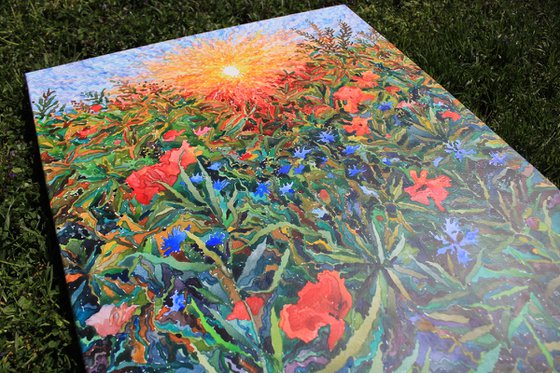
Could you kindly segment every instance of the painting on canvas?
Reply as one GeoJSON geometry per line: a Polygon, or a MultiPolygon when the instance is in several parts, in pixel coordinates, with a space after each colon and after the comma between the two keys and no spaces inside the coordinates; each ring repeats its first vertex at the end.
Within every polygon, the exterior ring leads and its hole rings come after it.
{"type": "Polygon", "coordinates": [[[89,371],[288,371],[464,371],[551,371],[560,364],[560,191],[421,69],[350,10],[339,6],[192,36],[29,73],[27,77],[46,182],[85,365],[89,371]]]}

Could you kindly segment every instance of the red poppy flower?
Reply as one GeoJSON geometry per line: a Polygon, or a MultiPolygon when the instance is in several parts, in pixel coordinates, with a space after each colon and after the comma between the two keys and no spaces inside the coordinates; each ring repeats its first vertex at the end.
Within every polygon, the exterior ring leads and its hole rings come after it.
{"type": "Polygon", "coordinates": [[[177,166],[180,162],[181,167],[185,168],[189,165],[197,162],[195,151],[186,141],[182,141],[182,147],[168,151],[160,158],[160,163],[171,166],[175,172],[179,173],[180,171],[177,166]]]}
{"type": "Polygon", "coordinates": [[[454,112],[447,110],[442,114],[442,118],[444,119],[447,118],[451,118],[452,121],[456,121],[461,118],[461,115],[455,112],[454,112]]]}
{"type": "Polygon", "coordinates": [[[344,129],[349,133],[355,133],[356,136],[363,136],[371,133],[368,124],[368,118],[354,117],[352,120],[352,124],[343,126],[344,129]]]}
{"type": "Polygon", "coordinates": [[[123,327],[132,318],[133,314],[138,306],[136,305],[128,306],[125,302],[118,307],[112,304],[108,305],[103,305],[98,312],[89,317],[86,321],[86,324],[95,328],[97,334],[103,338],[112,335],[116,335],[123,327]]]}
{"type": "MultiPolygon", "coordinates": [[[[230,321],[235,319],[240,320],[252,320],[243,301],[235,302],[232,312],[225,319],[230,321]]],[[[251,296],[245,300],[253,316],[257,315],[263,307],[265,300],[257,296],[251,296]]]]}
{"type": "Polygon", "coordinates": [[[90,111],[95,114],[97,114],[102,108],[103,110],[103,106],[99,104],[95,104],[90,107],[90,111]]]}
{"type": "Polygon", "coordinates": [[[335,93],[333,97],[337,100],[342,101],[346,101],[346,104],[343,106],[345,111],[349,113],[357,113],[359,104],[365,101],[375,99],[375,95],[363,92],[359,87],[344,86],[335,93]]]}
{"type": "Polygon", "coordinates": [[[395,86],[387,86],[386,88],[385,86],[385,90],[389,93],[392,94],[397,92],[400,91],[400,88],[395,86]]]}
{"type": "Polygon", "coordinates": [[[246,152],[241,156],[238,158],[243,161],[252,159],[253,158],[253,154],[249,152],[246,152]]]}
{"type": "Polygon", "coordinates": [[[169,185],[173,185],[177,180],[180,170],[179,164],[184,168],[191,164],[196,162],[196,156],[193,148],[184,140],[182,146],[177,149],[173,149],[165,153],[160,159],[160,163],[146,167],[134,172],[126,179],[127,184],[133,189],[133,194],[138,202],[142,204],[149,204],[154,195],[166,189],[161,183],[162,182],[169,185]]]}
{"type": "Polygon", "coordinates": [[[446,210],[441,204],[448,196],[448,192],[445,188],[451,187],[451,179],[444,175],[439,176],[433,179],[427,179],[428,170],[422,170],[419,178],[415,170],[411,170],[410,175],[415,183],[414,185],[403,189],[411,196],[411,200],[418,202],[425,205],[429,205],[430,203],[429,198],[433,199],[435,204],[441,212],[446,210]]]}
{"type": "Polygon", "coordinates": [[[344,318],[352,306],[352,298],[345,285],[338,271],[324,271],[318,274],[316,283],[308,282],[298,293],[299,299],[296,304],[285,305],[281,311],[279,325],[289,338],[298,338],[307,344],[318,336],[319,329],[327,325],[330,327],[328,341],[329,350],[333,350],[337,342],[342,338],[345,328],[344,318]]]}
{"type": "Polygon", "coordinates": [[[324,202],[329,203],[330,203],[330,196],[328,192],[324,189],[323,189],[319,192],[319,196],[324,202]]]}
{"type": "Polygon", "coordinates": [[[396,107],[399,108],[409,108],[414,109],[415,105],[419,104],[418,103],[414,101],[408,101],[404,100],[399,102],[396,107]]]}
{"type": "Polygon", "coordinates": [[[169,130],[162,135],[163,140],[166,141],[172,141],[185,132],[185,130],[169,130]]]}
{"type": "Polygon", "coordinates": [[[361,76],[355,77],[353,79],[358,85],[361,88],[369,88],[373,87],[378,86],[378,82],[376,81],[381,77],[371,71],[365,71],[361,76]]]}
{"type": "Polygon", "coordinates": [[[202,128],[198,128],[192,131],[196,134],[195,135],[199,136],[199,137],[204,135],[205,134],[210,131],[211,128],[206,126],[202,128]]]}
{"type": "Polygon", "coordinates": [[[98,131],[97,130],[96,128],[86,128],[76,132],[77,137],[80,139],[85,139],[90,135],[98,131]]]}
{"type": "Polygon", "coordinates": [[[304,106],[301,110],[301,111],[307,115],[311,115],[312,114],[316,117],[320,117],[325,114],[331,111],[333,111],[333,108],[327,105],[322,104],[318,103],[312,103],[314,104],[309,104],[304,106]]]}

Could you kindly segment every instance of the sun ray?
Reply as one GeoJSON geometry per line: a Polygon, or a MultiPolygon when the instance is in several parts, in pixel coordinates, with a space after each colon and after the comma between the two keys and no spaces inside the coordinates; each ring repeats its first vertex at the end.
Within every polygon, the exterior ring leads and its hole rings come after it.
{"type": "Polygon", "coordinates": [[[247,100],[256,95],[260,96],[269,94],[277,85],[279,77],[288,72],[292,72],[302,67],[305,60],[298,51],[296,37],[294,33],[283,32],[272,35],[265,35],[259,34],[247,36],[235,35],[225,39],[206,39],[197,41],[188,47],[177,49],[169,53],[161,60],[147,63],[147,75],[157,81],[161,81],[183,91],[208,98],[226,98],[236,101],[247,100]]]}

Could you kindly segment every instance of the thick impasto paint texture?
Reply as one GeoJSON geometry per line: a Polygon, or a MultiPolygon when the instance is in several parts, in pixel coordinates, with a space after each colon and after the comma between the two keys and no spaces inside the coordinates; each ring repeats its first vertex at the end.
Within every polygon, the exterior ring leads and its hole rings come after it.
{"type": "Polygon", "coordinates": [[[298,372],[319,370],[348,372],[507,371],[553,371],[560,366],[560,191],[424,72],[347,8],[341,6],[232,28],[145,47],[27,74],[40,150],[85,365],[91,371],[195,371],[298,372]]]}

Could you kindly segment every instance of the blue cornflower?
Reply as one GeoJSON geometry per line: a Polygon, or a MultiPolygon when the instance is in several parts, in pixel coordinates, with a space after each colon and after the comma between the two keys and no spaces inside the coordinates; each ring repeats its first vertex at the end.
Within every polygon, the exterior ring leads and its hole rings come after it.
{"type": "Polygon", "coordinates": [[[379,195],[377,191],[368,188],[368,187],[360,185],[359,187],[360,187],[363,193],[367,196],[373,196],[377,198],[379,198],[379,195]]]}
{"type": "Polygon", "coordinates": [[[433,162],[434,166],[436,166],[437,167],[441,161],[442,159],[443,161],[443,157],[438,157],[434,159],[433,162]]]}
{"type": "Polygon", "coordinates": [[[350,178],[351,177],[353,177],[357,175],[366,171],[366,169],[362,167],[359,168],[355,165],[354,165],[348,170],[350,178]]]}
{"type": "Polygon", "coordinates": [[[312,213],[316,215],[319,218],[323,218],[327,213],[328,215],[328,211],[323,208],[316,208],[312,210],[312,213]]]}
{"type": "Polygon", "coordinates": [[[265,182],[261,183],[258,183],[257,187],[254,193],[256,197],[265,197],[266,194],[267,196],[270,192],[268,188],[270,184],[269,182],[265,182]]]}
{"type": "Polygon", "coordinates": [[[204,181],[204,178],[201,173],[197,173],[199,174],[195,174],[189,178],[192,183],[197,184],[202,183],[200,182],[204,181]]]}
{"type": "Polygon", "coordinates": [[[301,164],[303,165],[300,165],[295,168],[294,169],[294,174],[301,174],[303,171],[305,167],[305,165],[301,164]]]}
{"type": "Polygon", "coordinates": [[[215,162],[211,164],[212,165],[207,168],[211,170],[218,171],[223,165],[223,163],[221,162],[215,162]]]}
{"type": "Polygon", "coordinates": [[[163,238],[163,243],[162,250],[164,256],[168,256],[172,253],[181,251],[180,247],[181,243],[185,241],[187,237],[186,231],[190,231],[190,224],[185,231],[181,231],[179,227],[174,227],[170,233],[167,238],[163,238]]]}
{"type": "Polygon", "coordinates": [[[294,182],[290,182],[280,187],[279,190],[282,195],[290,195],[294,193],[293,186],[294,182]]]}
{"type": "Polygon", "coordinates": [[[466,150],[462,148],[462,142],[459,140],[455,140],[457,141],[447,143],[445,152],[448,153],[454,153],[456,159],[461,160],[463,159],[465,155],[475,154],[474,153],[476,152],[472,149],[466,150]]]}
{"type": "Polygon", "coordinates": [[[491,159],[489,162],[490,165],[497,166],[501,166],[505,165],[505,160],[507,156],[505,153],[504,153],[492,152],[494,153],[490,153],[491,159]]]}
{"type": "Polygon", "coordinates": [[[478,241],[477,237],[479,230],[477,229],[470,231],[463,232],[460,227],[459,222],[455,219],[448,218],[450,219],[446,219],[444,230],[445,234],[440,236],[434,234],[434,238],[444,245],[438,249],[437,254],[440,255],[450,252],[452,254],[456,253],[458,262],[465,267],[471,260],[469,252],[465,248],[465,246],[475,245],[478,241]]]}
{"type": "Polygon", "coordinates": [[[397,157],[390,158],[384,157],[383,159],[382,157],[382,162],[388,166],[392,165],[395,162],[397,162],[401,160],[397,157]]]}
{"type": "Polygon", "coordinates": [[[320,163],[321,165],[327,163],[328,159],[327,157],[321,157],[320,159],[321,163],[320,163]]]}
{"type": "Polygon", "coordinates": [[[215,191],[219,192],[221,191],[229,185],[229,181],[224,179],[225,180],[218,180],[213,182],[213,187],[215,191]]]}
{"type": "Polygon", "coordinates": [[[324,143],[331,143],[335,142],[335,138],[331,130],[326,130],[328,131],[322,131],[319,136],[319,141],[323,142],[324,143]]]}
{"type": "Polygon", "coordinates": [[[298,158],[305,159],[307,155],[308,154],[312,151],[311,149],[307,149],[304,147],[300,148],[296,148],[294,154],[295,157],[298,158]]]}
{"type": "Polygon", "coordinates": [[[343,150],[343,154],[347,156],[350,155],[354,154],[357,149],[359,149],[360,146],[358,145],[353,146],[351,145],[347,145],[345,149],[343,150]]]}
{"type": "Polygon", "coordinates": [[[378,107],[378,109],[384,112],[390,110],[392,107],[393,103],[389,101],[384,101],[386,102],[382,102],[378,107]]]}
{"type": "Polygon", "coordinates": [[[208,246],[213,247],[224,243],[226,238],[226,234],[222,232],[217,232],[215,233],[210,235],[207,241],[205,242],[206,246],[208,246]]]}
{"type": "Polygon", "coordinates": [[[180,293],[180,295],[176,290],[172,296],[172,305],[169,310],[164,314],[166,315],[172,312],[180,312],[184,310],[186,306],[186,298],[184,293],[180,293]]]}
{"type": "Polygon", "coordinates": [[[289,164],[285,164],[287,165],[283,165],[279,168],[278,173],[280,175],[287,175],[291,169],[292,166],[289,164]]]}

